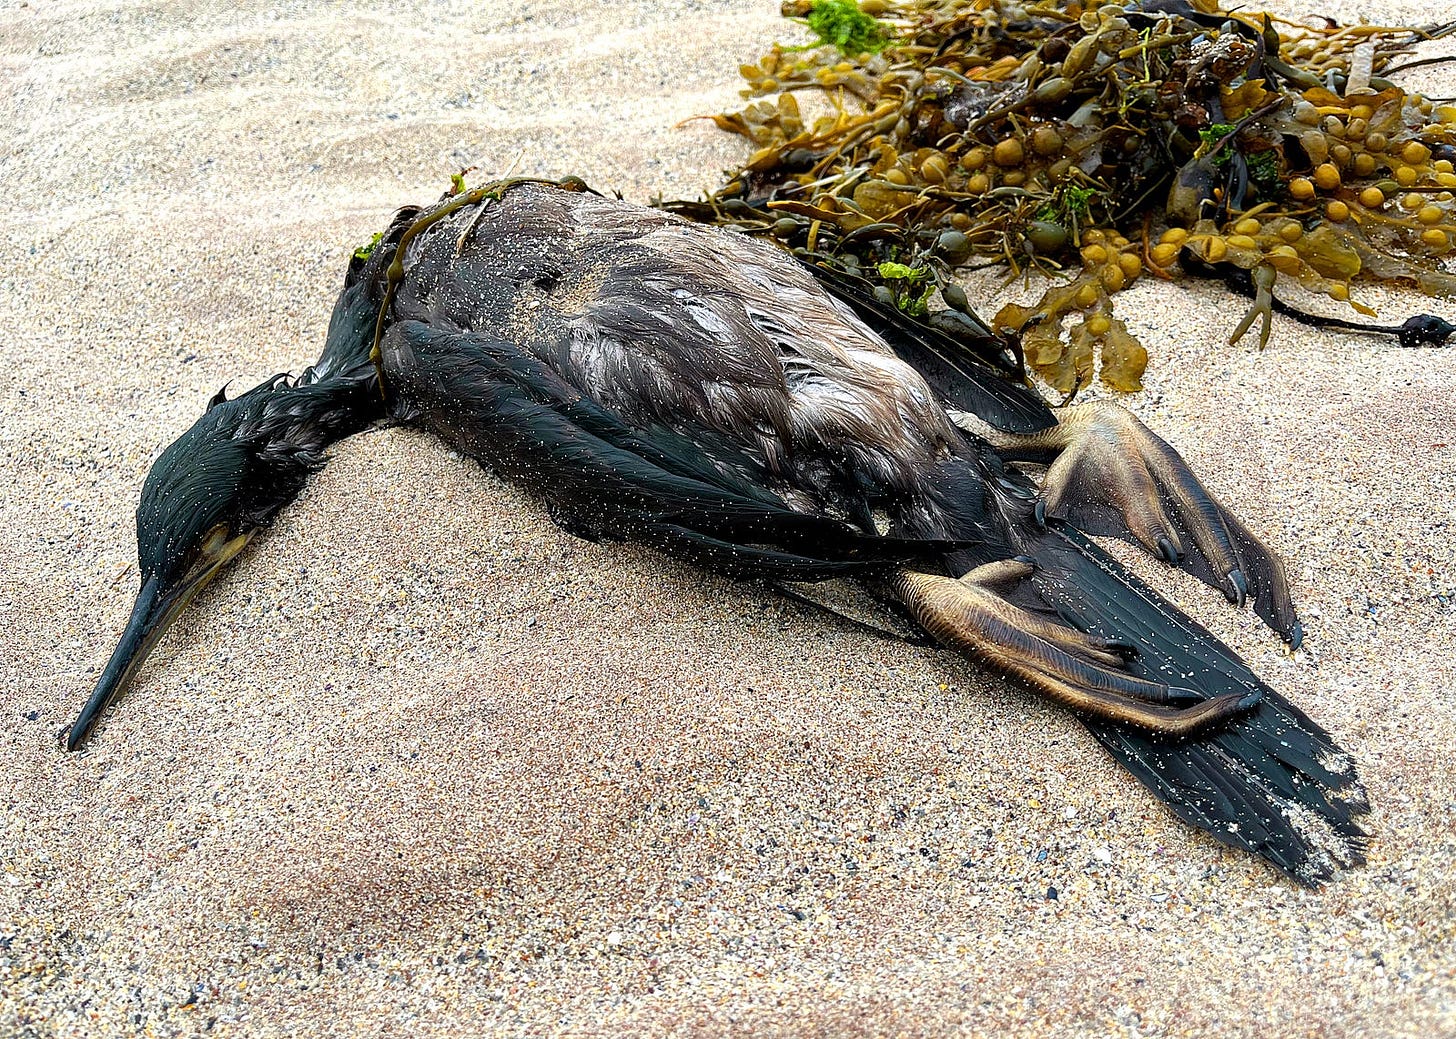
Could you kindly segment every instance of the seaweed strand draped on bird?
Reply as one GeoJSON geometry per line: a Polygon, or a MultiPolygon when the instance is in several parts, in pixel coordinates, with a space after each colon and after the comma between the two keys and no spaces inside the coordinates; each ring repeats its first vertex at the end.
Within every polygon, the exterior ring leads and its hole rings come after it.
{"type": "Polygon", "coordinates": [[[319,364],[295,381],[279,377],[210,410],[156,462],[144,485],[137,519],[142,588],[131,624],[66,742],[77,748],[191,595],[297,494],[329,443],[383,417],[421,427],[543,498],[554,521],[580,538],[641,542],[732,576],[803,581],[853,579],[947,645],[1075,711],[1102,745],[1182,819],[1312,885],[1363,859],[1365,794],[1350,759],[1318,725],[1260,680],[1233,652],[1103,552],[1088,535],[1124,536],[1253,609],[1293,647],[1303,638],[1280,561],[1203,487],[1174,450],[1115,404],[1050,409],[1033,391],[980,365],[973,351],[765,243],[563,184],[511,182],[400,213],[368,258],[352,262],[319,364]]]}

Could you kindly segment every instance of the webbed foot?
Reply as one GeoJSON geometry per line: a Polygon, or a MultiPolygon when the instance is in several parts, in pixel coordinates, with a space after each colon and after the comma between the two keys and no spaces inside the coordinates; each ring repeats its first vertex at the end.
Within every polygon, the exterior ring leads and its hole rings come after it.
{"type": "Polygon", "coordinates": [[[1134,539],[1155,555],[1221,590],[1230,602],[1239,606],[1252,599],[1255,611],[1295,649],[1303,638],[1281,561],[1202,485],[1182,457],[1128,411],[1108,401],[1062,408],[1055,427],[1027,436],[999,434],[994,444],[1011,460],[1042,460],[1053,451],[1035,514],[1040,523],[1048,517],[1066,520],[1086,532],[1134,539]]]}
{"type": "Polygon", "coordinates": [[[977,568],[959,579],[909,570],[899,571],[889,579],[889,590],[904,604],[922,627],[943,643],[975,657],[1001,673],[1019,679],[1043,695],[1080,712],[1170,736],[1190,736],[1254,706],[1262,696],[1257,690],[1205,699],[1193,691],[1137,677],[1126,670],[1126,662],[1135,652],[1129,643],[1088,634],[1014,605],[994,591],[1032,573],[1032,565],[1014,560],[977,568]]]}

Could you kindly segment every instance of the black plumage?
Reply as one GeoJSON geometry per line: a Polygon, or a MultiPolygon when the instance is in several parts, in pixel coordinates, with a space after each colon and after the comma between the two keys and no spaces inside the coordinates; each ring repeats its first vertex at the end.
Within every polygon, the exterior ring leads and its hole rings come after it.
{"type": "MultiPolygon", "coordinates": [[[[361,425],[379,410],[358,362],[376,343],[391,417],[423,427],[541,496],[558,524],[579,537],[639,541],[732,575],[803,580],[852,576],[948,643],[1078,710],[1101,743],[1184,819],[1310,883],[1360,859],[1364,795],[1349,760],[1320,728],[1260,681],[1231,651],[1124,570],[1078,529],[1078,522],[1134,539],[1256,609],[1292,644],[1301,637],[1279,562],[1199,485],[1175,453],[1119,408],[1084,407],[1055,414],[1023,387],[1004,381],[955,342],[857,296],[853,285],[824,276],[837,299],[786,254],[747,239],[577,190],[524,182],[399,215],[369,261],[353,265],[331,327],[329,351],[350,357],[348,394],[361,425]],[[1040,486],[1024,466],[1051,463],[1040,486]]],[[[170,450],[237,469],[237,438],[202,436],[196,428],[170,450]]],[[[283,439],[306,461],[346,425],[315,419],[283,439]]],[[[254,500],[240,485],[261,479],[286,499],[301,481],[254,465],[222,491],[237,501],[254,500]]],[[[174,503],[176,538],[195,537],[200,526],[174,503]]],[[[297,393],[301,388],[273,382],[240,397],[297,393]]],[[[139,539],[179,548],[139,517],[139,539]]],[[[96,712],[73,729],[71,745],[82,739],[96,712]]],[[[278,445],[249,457],[287,456],[278,445]]]]}
{"type": "Polygon", "coordinates": [[[157,458],[144,482],[136,515],[140,588],[127,627],[85,706],[64,737],[67,750],[78,749],[108,706],[121,694],[162,635],[191,600],[286,505],[299,496],[309,476],[324,464],[326,447],[384,416],[375,369],[369,355],[369,336],[379,299],[369,299],[370,284],[360,281],[345,289],[332,317],[325,348],[317,364],[294,378],[279,373],[231,400],[223,388],[208,402],[204,415],[157,458]]]}

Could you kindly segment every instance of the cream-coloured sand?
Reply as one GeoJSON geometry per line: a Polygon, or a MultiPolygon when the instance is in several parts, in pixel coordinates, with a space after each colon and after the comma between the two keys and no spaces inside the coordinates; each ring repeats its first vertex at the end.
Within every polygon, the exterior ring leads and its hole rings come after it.
{"type": "MultiPolygon", "coordinates": [[[[616,1034],[1427,1035],[1456,1031],[1456,784],[1449,758],[1456,741],[1456,350],[1401,351],[1386,341],[1311,333],[1281,320],[1267,353],[1223,341],[1239,306],[1215,288],[1140,285],[1121,305],[1155,353],[1148,392],[1131,402],[1290,563],[1309,651],[1290,661],[1272,635],[1197,584],[1141,568],[1358,755],[1375,803],[1370,864],[1315,895],[1179,824],[1115,766],[1072,719],[944,654],[874,640],[773,597],[630,548],[588,545],[557,532],[539,506],[418,433],[391,429],[356,438],[164,644],[84,755],[62,754],[54,739],[85,697],[124,622],[135,586],[132,510],[147,465],[227,379],[241,387],[315,356],[346,257],[401,204],[434,199],[457,168],[584,176],[631,199],[695,195],[743,153],[741,143],[687,117],[736,103],[735,65],[789,32],[771,0],[346,4],[34,0],[0,5],[5,220],[0,228],[0,575],[0,1033],[7,1036],[616,1034]]],[[[1344,18],[1430,19],[1433,4],[1337,4],[1344,18]]],[[[1374,294],[1391,319],[1433,306],[1418,298],[1374,294]]],[[[1450,94],[1451,72],[1436,67],[1418,83],[1450,94]]]]}

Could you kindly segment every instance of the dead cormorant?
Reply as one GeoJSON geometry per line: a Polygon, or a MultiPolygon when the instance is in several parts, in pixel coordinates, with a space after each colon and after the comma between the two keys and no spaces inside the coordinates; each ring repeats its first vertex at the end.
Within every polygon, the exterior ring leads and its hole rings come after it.
{"type": "Polygon", "coordinates": [[[1362,858],[1364,793],[1349,759],[1322,729],[1257,678],[1234,653],[1099,550],[1087,533],[1126,536],[1254,609],[1292,646],[1302,637],[1279,561],[1206,491],[1177,454],[1123,409],[1105,403],[1051,411],[1032,391],[982,370],[954,343],[866,300],[828,293],[808,270],[772,246],[578,189],[526,181],[447,200],[429,211],[402,210],[369,258],[352,263],[319,364],[294,382],[278,377],[229,402],[216,397],[200,421],[161,456],[144,484],[138,518],[141,594],[122,641],[65,742],[74,750],[192,594],[297,492],[329,443],[384,415],[434,431],[458,449],[539,494],[560,526],[581,538],[638,541],[736,576],[797,580],[854,577],[945,643],[1077,711],[1099,742],[1185,820],[1313,885],[1362,858]],[[1047,465],[1039,486],[1022,468],[1047,465]],[[384,393],[368,357],[376,346],[384,393]]]}

